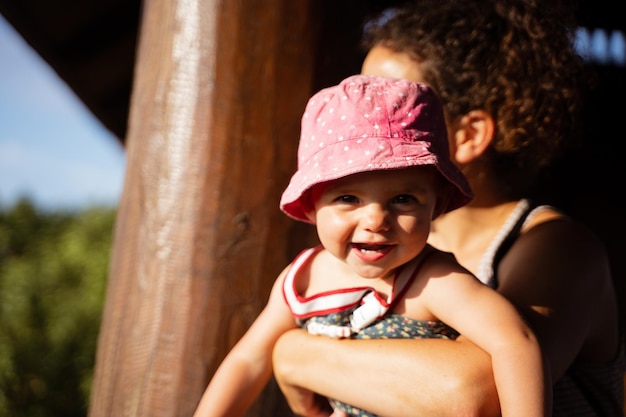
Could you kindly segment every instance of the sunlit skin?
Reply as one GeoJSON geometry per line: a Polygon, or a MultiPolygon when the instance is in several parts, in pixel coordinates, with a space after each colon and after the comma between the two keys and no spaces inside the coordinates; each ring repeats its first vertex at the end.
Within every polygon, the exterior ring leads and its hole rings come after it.
{"type": "Polygon", "coordinates": [[[417,82],[425,82],[419,65],[406,53],[394,51],[384,46],[374,46],[368,53],[362,64],[361,74],[368,75],[377,75],[396,78],[402,78],[411,80],[417,82]]]}
{"type": "Polygon", "coordinates": [[[435,187],[437,174],[431,167],[416,167],[396,170],[359,173],[313,188],[312,199],[315,203],[314,210],[309,213],[310,220],[316,225],[320,241],[336,265],[327,269],[329,274],[345,277],[354,276],[357,285],[362,278],[378,278],[389,282],[397,268],[413,259],[425,247],[437,197],[435,187]]]}

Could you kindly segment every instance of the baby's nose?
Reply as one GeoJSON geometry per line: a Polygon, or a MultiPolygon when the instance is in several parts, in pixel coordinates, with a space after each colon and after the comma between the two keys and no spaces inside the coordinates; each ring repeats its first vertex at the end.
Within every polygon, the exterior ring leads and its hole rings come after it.
{"type": "Polygon", "coordinates": [[[379,232],[388,230],[389,228],[388,210],[384,207],[379,204],[372,203],[367,205],[363,207],[362,226],[365,229],[372,232],[379,232]]]}

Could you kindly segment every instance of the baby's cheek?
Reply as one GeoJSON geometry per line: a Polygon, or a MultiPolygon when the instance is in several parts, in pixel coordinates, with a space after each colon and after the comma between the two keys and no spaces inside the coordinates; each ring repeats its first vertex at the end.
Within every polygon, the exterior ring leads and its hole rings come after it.
{"type": "Polygon", "coordinates": [[[412,217],[407,216],[407,218],[403,218],[399,219],[399,224],[402,230],[403,230],[408,234],[421,238],[427,237],[430,231],[431,223],[431,219],[427,216],[412,217]]]}

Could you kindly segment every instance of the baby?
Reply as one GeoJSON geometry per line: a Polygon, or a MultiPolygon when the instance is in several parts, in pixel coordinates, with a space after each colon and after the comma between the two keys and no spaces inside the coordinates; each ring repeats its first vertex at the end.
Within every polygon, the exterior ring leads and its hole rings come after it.
{"type": "MultiPolygon", "coordinates": [[[[427,241],[433,219],[470,201],[472,193],[464,177],[449,158],[446,128],[440,102],[430,88],[423,84],[392,78],[356,75],[317,93],[309,101],[303,116],[297,169],[281,199],[280,208],[293,219],[315,224],[321,244],[303,251],[277,278],[266,306],[250,328],[223,361],[204,393],[194,417],[243,415],[260,393],[272,374],[272,350],[278,336],[299,325],[312,333],[338,338],[456,338],[460,332],[491,355],[496,383],[504,416],[545,416],[550,393],[545,383],[540,347],[533,333],[514,307],[503,296],[480,282],[449,254],[428,246],[427,241]]],[[[332,407],[354,416],[372,416],[368,412],[331,400],[332,407]]]]}

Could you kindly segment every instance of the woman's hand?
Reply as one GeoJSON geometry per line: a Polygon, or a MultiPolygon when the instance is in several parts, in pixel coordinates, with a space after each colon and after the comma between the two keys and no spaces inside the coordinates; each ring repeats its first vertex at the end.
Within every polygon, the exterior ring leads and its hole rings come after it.
{"type": "Polygon", "coordinates": [[[296,415],[306,417],[347,417],[346,414],[340,411],[333,411],[325,397],[315,394],[314,392],[307,389],[279,382],[279,385],[288,402],[290,408],[296,415]]]}
{"type": "MultiPolygon", "coordinates": [[[[282,362],[276,356],[283,357],[293,351],[290,345],[286,350],[274,349],[274,358],[272,362],[281,364],[281,372],[275,372],[275,378],[292,411],[298,416],[313,417],[347,417],[346,414],[340,411],[333,411],[326,397],[317,394],[310,389],[295,385],[289,382],[283,377],[290,372],[285,364],[292,363],[288,361],[282,362]]],[[[295,356],[301,358],[300,354],[295,356]]],[[[297,368],[292,370],[298,372],[297,368]]]]}

